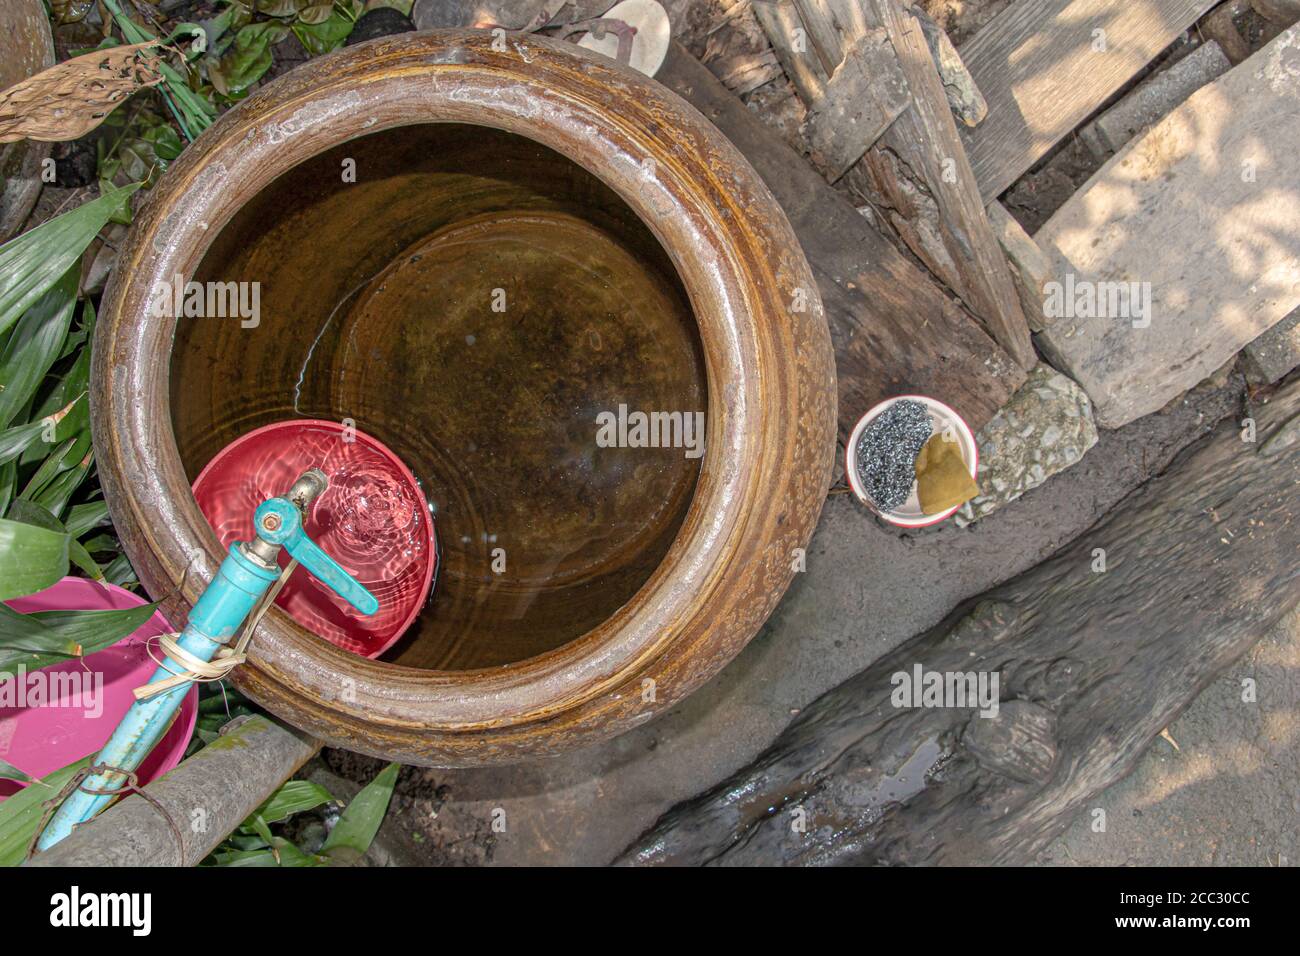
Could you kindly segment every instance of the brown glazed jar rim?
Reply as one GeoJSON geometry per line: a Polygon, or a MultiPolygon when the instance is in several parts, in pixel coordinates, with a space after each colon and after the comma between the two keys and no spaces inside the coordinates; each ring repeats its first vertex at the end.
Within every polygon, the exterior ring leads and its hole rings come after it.
{"type": "Polygon", "coordinates": [[[92,419],[106,499],[141,580],[175,620],[182,620],[219,565],[222,551],[190,492],[170,422],[168,363],[176,319],[145,319],[145,303],[156,282],[191,276],[213,240],[240,207],[287,169],[346,140],[403,125],[453,121],[495,127],[543,143],[592,173],[620,194],[666,249],[688,293],[703,343],[709,398],[706,452],[688,514],[661,565],[626,605],[598,627],[558,649],[502,667],[473,671],[429,671],[359,658],[305,631],[276,607],[264,618],[237,681],[250,696],[304,730],[337,745],[416,763],[470,765],[547,752],[615,734],[663,710],[709,678],[755,634],[792,578],[791,550],[807,545],[829,483],[835,428],[834,371],[828,334],[811,274],[782,211],[737,151],[689,105],[663,87],[594,53],[534,36],[510,35],[504,52],[483,31],[438,31],[377,39],[304,64],[231,110],[189,148],[158,183],[132,228],[104,301],[93,354],[92,419]],[[805,291],[807,310],[788,308],[796,287],[805,291]],[[641,700],[646,679],[655,680],[653,704],[641,700]]]}

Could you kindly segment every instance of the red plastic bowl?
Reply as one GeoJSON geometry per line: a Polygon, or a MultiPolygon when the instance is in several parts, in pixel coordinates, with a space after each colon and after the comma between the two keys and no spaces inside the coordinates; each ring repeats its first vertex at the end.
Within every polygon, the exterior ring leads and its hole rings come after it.
{"type": "MultiPolygon", "coordinates": [[[[253,515],[260,502],[283,493],[310,467],[320,467],[329,478],[329,487],[314,504],[306,523],[306,534],[373,593],[381,607],[372,617],[361,614],[303,569],[296,569],[275,602],[306,629],[343,648],[373,659],[391,646],[414,621],[427,601],[437,563],[433,526],[425,495],[411,472],[385,445],[363,433],[331,421],[295,420],[266,425],[233,441],[204,468],[193,484],[193,494],[224,547],[253,538],[253,515]]],[[[288,554],[281,552],[281,566],[288,564],[288,554]]]]}
{"type": "MultiPolygon", "coordinates": [[[[80,660],[72,660],[27,673],[21,706],[0,706],[0,757],[37,779],[88,756],[99,752],[134,701],[133,690],[149,681],[158,666],[145,645],[150,638],[174,631],[160,612],[155,614],[129,637],[80,660]],[[31,683],[39,678],[55,700],[35,697],[31,683]],[[95,696],[73,697],[98,687],[95,696]]],[[[22,613],[55,610],[109,610],[136,607],[146,603],[142,598],[115,585],[67,576],[40,593],[6,601],[10,607],[22,613]]],[[[179,764],[193,731],[197,717],[198,687],[191,687],[169,729],[136,771],[142,785],[153,781],[179,764]]],[[[25,786],[15,781],[0,780],[0,802],[25,786]]]]}

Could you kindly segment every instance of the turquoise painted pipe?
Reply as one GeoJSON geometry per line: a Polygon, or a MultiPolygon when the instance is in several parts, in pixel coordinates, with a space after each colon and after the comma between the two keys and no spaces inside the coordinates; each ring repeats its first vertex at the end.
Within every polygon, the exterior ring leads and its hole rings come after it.
{"type": "MultiPolygon", "coordinates": [[[[305,568],[364,614],[372,614],[379,608],[377,599],[305,535],[302,523],[304,511],[328,484],[324,474],[315,468],[303,476],[285,496],[264,501],[255,512],[256,538],[252,543],[233,543],[217,574],[191,610],[187,625],[176,640],[185,651],[206,662],[231,640],[281,572],[276,560],[281,546],[305,568]]],[[[190,686],[187,682],[133,704],[93,763],[133,772],[162,737],[190,686]]],[[[65,838],[76,824],[87,821],[115,799],[115,794],[94,795],[83,790],[118,790],[126,780],[123,773],[112,771],[90,776],[64,800],[42,833],[37,845],[42,851],[65,838]]],[[[161,667],[152,675],[151,684],[174,676],[175,664],[161,667]]]]}

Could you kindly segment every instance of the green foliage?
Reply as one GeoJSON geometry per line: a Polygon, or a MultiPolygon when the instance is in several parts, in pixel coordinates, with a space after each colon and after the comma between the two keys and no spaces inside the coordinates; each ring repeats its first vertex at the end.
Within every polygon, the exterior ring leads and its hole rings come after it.
{"type": "Polygon", "coordinates": [[[411,16],[414,3],[414,0],[368,0],[365,4],[365,13],[377,8],[385,7],[394,9],[409,17],[411,16]]]}
{"type": "MultiPolygon", "coordinates": [[[[162,95],[186,138],[192,140],[215,121],[217,111],[210,101],[192,89],[186,75],[165,62],[161,62],[159,68],[163,76],[162,95]]],[[[127,43],[136,44],[158,39],[158,37],[126,16],[117,0],[100,0],[112,16],[114,21],[127,43]]]]}
{"type": "Polygon", "coordinates": [[[292,33],[311,56],[321,55],[340,47],[353,30],[356,19],[365,9],[360,0],[221,0],[227,5],[219,16],[204,24],[207,48],[200,63],[202,72],[219,95],[228,100],[238,99],[266,75],[273,62],[273,47],[292,33]]]}
{"type": "MultiPolygon", "coordinates": [[[[52,585],[68,572],[68,535],[54,533],[38,527],[0,518],[0,601],[43,590],[52,585]]],[[[0,641],[9,642],[6,634],[0,641]]]]}
{"type": "MultiPolygon", "coordinates": [[[[0,246],[0,439],[0,601],[44,590],[67,574],[72,564],[94,579],[107,578],[94,554],[111,558],[117,580],[132,585],[135,576],[123,564],[116,539],[101,533],[83,543],[82,539],[107,522],[107,510],[96,489],[84,487],[94,467],[87,402],[90,351],[88,345],[96,314],[88,302],[75,329],[80,255],[116,209],[139,185],[107,189],[103,196],[0,246]]],[[[153,614],[153,605],[126,611],[18,613],[0,604],[0,680],[9,679],[19,665],[33,669],[96,651],[131,633],[153,614]]]]}
{"type": "MultiPolygon", "coordinates": [[[[148,189],[184,149],[184,142],[167,119],[144,98],[137,97],[110,113],[96,132],[96,149],[101,189],[111,188],[114,183],[138,182],[148,189]]],[[[113,221],[130,224],[129,209],[114,215],[113,221]]]]}
{"type": "Polygon", "coordinates": [[[317,849],[305,834],[296,842],[272,830],[272,824],[282,824],[299,814],[331,806],[337,802],[324,788],[306,781],[288,780],[205,860],[205,865],[228,867],[310,867],[354,864],[369,849],[387,811],[400,766],[391,762],[345,807],[317,849]]]}
{"type": "Polygon", "coordinates": [[[295,814],[305,812],[334,801],[332,795],[323,787],[308,781],[290,780],[283,784],[249,819],[261,835],[261,826],[282,822],[295,814]]]}
{"type": "Polygon", "coordinates": [[[336,2],[332,4],[318,4],[306,6],[298,15],[293,31],[305,49],[313,56],[327,53],[341,46],[350,34],[360,13],[365,12],[361,3],[336,2]]]}
{"type": "Polygon", "coordinates": [[[114,189],[94,200],[38,226],[0,246],[0,333],[5,333],[21,318],[69,272],[124,198],[139,188],[139,183],[114,189]]]}
{"type": "Polygon", "coordinates": [[[13,780],[21,782],[28,782],[31,780],[30,776],[13,765],[0,758],[0,779],[4,779],[13,780]]]}
{"type": "Polygon", "coordinates": [[[157,606],[150,604],[118,610],[74,611],[47,611],[22,614],[0,603],[0,680],[12,678],[20,665],[30,670],[90,654],[109,646],[131,634],[149,620],[157,606]]]}
{"type": "Polygon", "coordinates": [[[20,317],[0,352],[0,428],[9,427],[21,410],[29,405],[45,375],[61,353],[69,332],[76,301],[76,270],[70,269],[20,317]]]}
{"type": "Polygon", "coordinates": [[[0,867],[18,866],[25,860],[29,844],[44,815],[43,803],[55,797],[72,776],[88,764],[91,759],[90,755],[29,785],[0,803],[0,867]]]}
{"type": "Polygon", "coordinates": [[[273,56],[271,47],[289,35],[290,29],[287,25],[274,20],[249,23],[235,34],[232,42],[218,62],[208,66],[208,76],[219,91],[228,95],[243,93],[266,73],[272,64],[273,56]]]}
{"type": "Polygon", "coordinates": [[[221,728],[236,717],[257,713],[252,704],[237,691],[222,684],[213,683],[199,685],[200,701],[194,736],[187,748],[185,756],[189,756],[218,739],[221,728]]]}
{"type": "Polygon", "coordinates": [[[344,863],[355,862],[366,852],[378,831],[389,804],[400,768],[398,763],[390,763],[379,773],[375,779],[358,793],[329,834],[322,849],[322,854],[333,862],[344,863]]]}

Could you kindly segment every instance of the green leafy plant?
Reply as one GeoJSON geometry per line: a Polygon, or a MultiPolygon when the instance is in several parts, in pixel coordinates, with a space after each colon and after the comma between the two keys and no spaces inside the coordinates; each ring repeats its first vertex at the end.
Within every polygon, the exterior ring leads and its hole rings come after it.
{"type": "Polygon", "coordinates": [[[80,760],[31,783],[18,792],[8,797],[0,806],[0,867],[18,866],[25,860],[30,842],[40,824],[45,812],[44,803],[56,796],[73,776],[90,762],[90,755],[80,760]]]}
{"type": "MultiPolygon", "coordinates": [[[[192,140],[215,121],[216,109],[209,100],[193,89],[188,76],[164,61],[159,68],[164,77],[162,95],[186,138],[192,140]]],[[[159,37],[127,16],[117,0],[101,0],[128,44],[136,44],[160,39],[159,37]]],[[[170,39],[174,39],[182,31],[177,30],[170,39]]]]}
{"type": "Polygon", "coordinates": [[[311,56],[321,55],[342,46],[366,7],[360,0],[221,0],[227,5],[219,16],[204,24],[206,49],[201,65],[204,74],[218,93],[229,99],[238,98],[267,73],[273,62],[273,47],[292,33],[311,56]]]}
{"type": "Polygon", "coordinates": [[[337,803],[326,789],[308,781],[292,780],[285,783],[209,856],[204,865],[237,867],[254,866],[310,867],[354,864],[367,852],[386,814],[400,768],[397,763],[390,763],[356,795],[334,820],[333,814],[325,814],[325,826],[304,830],[296,842],[275,831],[284,829],[282,825],[296,815],[337,803]]]}
{"type": "MultiPolygon", "coordinates": [[[[96,316],[89,302],[82,307],[80,326],[75,325],[80,256],[108,220],[139,185],[108,189],[99,198],[42,225],[0,247],[0,601],[40,591],[61,579],[73,565],[92,578],[132,585],[134,576],[111,535],[95,532],[108,522],[107,508],[95,489],[84,487],[95,466],[88,418],[89,340],[96,316]],[[94,555],[112,559],[107,571],[94,555]]],[[[31,669],[90,653],[127,636],[151,616],[154,606],[118,611],[21,614],[0,603],[0,680],[10,679],[20,665],[31,669]]]]}
{"type": "Polygon", "coordinates": [[[141,606],[118,610],[78,611],[45,611],[22,614],[0,604],[0,630],[5,634],[0,652],[0,680],[12,678],[20,665],[29,670],[87,655],[110,645],[132,633],[148,621],[156,609],[156,605],[146,604],[141,606]]]}
{"type": "MultiPolygon", "coordinates": [[[[136,182],[141,183],[143,188],[150,188],[156,180],[183,151],[185,144],[174,128],[145,96],[137,95],[124,106],[111,113],[96,132],[95,145],[101,191],[106,191],[115,185],[136,182]]],[[[130,225],[129,209],[112,217],[114,221],[130,225]]]]}
{"type": "Polygon", "coordinates": [[[358,17],[364,12],[364,4],[357,0],[336,0],[333,4],[311,4],[304,7],[298,14],[292,28],[295,35],[308,53],[314,56],[329,52],[341,46],[350,34],[358,17]]]}
{"type": "Polygon", "coordinates": [[[236,717],[258,713],[254,705],[235,689],[228,687],[223,683],[204,683],[199,685],[199,700],[195,731],[184,755],[188,757],[219,738],[221,727],[236,717]]]}
{"type": "Polygon", "coordinates": [[[16,780],[22,782],[30,782],[31,778],[30,776],[18,768],[4,760],[0,758],[0,779],[16,780]]]}
{"type": "MultiPolygon", "coordinates": [[[[138,183],[109,191],[94,200],[49,221],[0,246],[0,333],[5,333],[78,262],[82,254],[122,201],[138,188],[138,183]]],[[[7,403],[13,408],[18,405],[10,398],[7,403]]]]}

